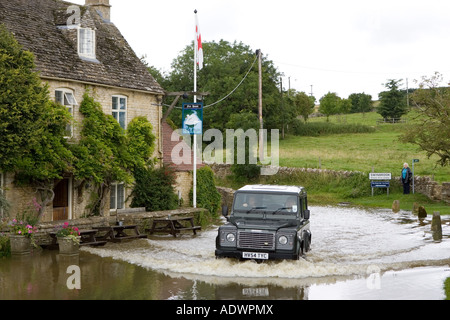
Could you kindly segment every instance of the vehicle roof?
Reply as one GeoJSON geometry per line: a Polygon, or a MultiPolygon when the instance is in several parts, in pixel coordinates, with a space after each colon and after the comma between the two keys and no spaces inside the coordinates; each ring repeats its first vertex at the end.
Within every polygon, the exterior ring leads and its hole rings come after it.
{"type": "Polygon", "coordinates": [[[249,191],[256,192],[260,191],[261,192],[269,192],[290,193],[297,193],[299,194],[306,193],[305,187],[297,186],[275,185],[267,185],[259,184],[257,185],[247,185],[239,189],[238,191],[242,191],[249,192],[249,191]]]}

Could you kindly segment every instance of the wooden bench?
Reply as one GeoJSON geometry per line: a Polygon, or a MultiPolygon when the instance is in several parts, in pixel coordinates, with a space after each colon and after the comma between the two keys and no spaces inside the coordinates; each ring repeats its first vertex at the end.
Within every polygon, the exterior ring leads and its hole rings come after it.
{"type": "MultiPolygon", "coordinates": [[[[81,236],[80,242],[80,246],[103,246],[108,242],[104,241],[98,241],[98,240],[95,235],[97,234],[97,230],[79,230],[80,238],[81,236]]],[[[58,248],[56,232],[50,232],[49,234],[52,239],[52,243],[46,247],[49,248],[47,249],[53,250],[58,248]]]]}
{"type": "Polygon", "coordinates": [[[80,233],[81,238],[80,242],[80,246],[103,246],[108,242],[104,241],[98,241],[95,235],[97,234],[97,230],[81,230],[80,233]]]}
{"type": "Polygon", "coordinates": [[[155,232],[166,233],[172,234],[175,238],[181,231],[192,231],[195,236],[197,231],[201,230],[201,226],[194,226],[194,217],[177,218],[173,218],[169,217],[165,219],[154,219],[151,229],[146,229],[146,231],[153,235],[155,232]],[[190,223],[186,226],[186,222],[190,223]],[[180,223],[184,222],[185,224],[180,223]]]}
{"type": "Polygon", "coordinates": [[[107,241],[116,242],[120,242],[124,240],[130,240],[134,239],[147,238],[147,234],[140,234],[137,225],[113,225],[115,226],[95,227],[100,232],[106,232],[98,238],[107,241]],[[127,230],[133,230],[134,234],[130,235],[124,232],[127,230]]]}

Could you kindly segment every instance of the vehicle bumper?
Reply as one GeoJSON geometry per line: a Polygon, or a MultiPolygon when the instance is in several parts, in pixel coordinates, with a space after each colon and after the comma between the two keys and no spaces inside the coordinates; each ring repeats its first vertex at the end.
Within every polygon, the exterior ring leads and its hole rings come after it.
{"type": "MultiPolygon", "coordinates": [[[[294,260],[298,259],[298,257],[297,253],[292,251],[276,252],[268,252],[252,250],[245,250],[245,253],[246,252],[259,252],[268,253],[269,255],[269,260],[284,260],[282,259],[290,260],[294,260]]],[[[229,249],[216,249],[215,252],[215,256],[219,258],[230,258],[243,259],[242,254],[244,250],[229,249]]]]}

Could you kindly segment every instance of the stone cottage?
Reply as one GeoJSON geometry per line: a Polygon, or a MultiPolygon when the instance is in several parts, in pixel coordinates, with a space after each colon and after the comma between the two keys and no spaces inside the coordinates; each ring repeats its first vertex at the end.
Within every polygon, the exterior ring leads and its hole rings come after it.
{"type": "MultiPolygon", "coordinates": [[[[163,89],[150,74],[111,20],[109,0],[86,0],[84,7],[59,0],[6,0],[0,2],[0,23],[4,24],[24,49],[34,53],[36,66],[42,80],[48,84],[51,97],[67,107],[74,119],[74,124],[68,130],[71,139],[78,139],[80,127],[75,124],[81,123],[82,116],[78,108],[87,89],[102,106],[104,113],[112,115],[125,130],[131,120],[138,116],[144,116],[152,123],[157,142],[154,157],[162,160],[163,156],[161,119],[162,115],[161,103],[165,93],[163,89]]],[[[79,188],[70,176],[54,185],[55,199],[47,209],[43,221],[51,221],[77,219],[84,216],[90,193],[88,187],[79,188]]],[[[34,191],[15,187],[13,183],[14,174],[0,174],[0,184],[7,199],[12,205],[12,214],[19,212],[33,197],[34,191]]],[[[105,216],[116,210],[129,207],[126,199],[129,191],[119,182],[112,187],[109,204],[103,213],[105,216]]]]}

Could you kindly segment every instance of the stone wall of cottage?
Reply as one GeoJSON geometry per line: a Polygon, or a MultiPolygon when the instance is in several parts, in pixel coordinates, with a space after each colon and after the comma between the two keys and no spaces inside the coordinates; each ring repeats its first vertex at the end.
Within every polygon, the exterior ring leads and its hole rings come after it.
{"type": "Polygon", "coordinates": [[[53,80],[43,79],[49,84],[50,98],[55,99],[55,91],[58,89],[68,89],[72,91],[79,105],[75,106],[73,111],[74,121],[74,139],[79,139],[79,134],[83,116],[79,111],[79,106],[82,102],[84,93],[88,90],[90,95],[94,97],[95,100],[101,104],[105,114],[112,114],[112,96],[119,95],[127,97],[127,124],[136,117],[143,116],[147,118],[153,125],[153,132],[157,139],[154,157],[161,158],[161,148],[160,139],[161,133],[160,120],[162,116],[162,110],[158,96],[148,93],[120,88],[115,88],[103,86],[94,86],[76,82],[53,80]]]}
{"type": "Polygon", "coordinates": [[[193,177],[192,172],[186,171],[179,171],[181,172],[176,172],[176,183],[175,190],[179,195],[181,198],[181,206],[184,207],[191,207],[189,194],[192,187],[193,181],[193,177]]]}
{"type": "MultiPolygon", "coordinates": [[[[80,127],[84,116],[79,111],[79,106],[82,102],[84,93],[88,90],[95,100],[101,104],[105,114],[112,114],[112,95],[119,95],[127,97],[127,124],[134,118],[140,116],[144,116],[150,121],[153,126],[153,133],[157,137],[155,151],[153,157],[160,159],[162,158],[161,134],[160,120],[162,116],[162,110],[160,106],[159,96],[143,92],[103,86],[94,86],[76,82],[52,80],[44,79],[48,84],[51,99],[55,99],[55,91],[58,89],[67,89],[71,91],[77,101],[78,105],[74,107],[73,114],[74,119],[72,139],[76,141],[80,136],[80,127]]],[[[13,182],[14,178],[14,174],[4,174],[4,190],[7,200],[11,205],[10,216],[14,217],[21,214],[29,205],[34,197],[40,200],[37,191],[31,188],[21,187],[15,186],[13,182]]],[[[89,211],[87,207],[91,202],[92,190],[92,186],[88,184],[81,185],[80,182],[69,177],[69,183],[72,191],[69,195],[69,200],[72,208],[70,216],[71,219],[78,219],[86,217],[89,211]]],[[[53,220],[53,205],[51,202],[45,210],[42,222],[49,222],[53,220]]],[[[104,209],[103,216],[111,216],[109,200],[106,200],[104,209]]],[[[125,198],[129,200],[124,204],[128,209],[131,201],[128,197],[131,191],[126,189],[125,198]]],[[[185,188],[180,188],[184,199],[186,193],[185,188]]],[[[181,174],[180,181],[187,179],[181,174]]],[[[109,199],[108,193],[105,199],[109,199]]]]}

